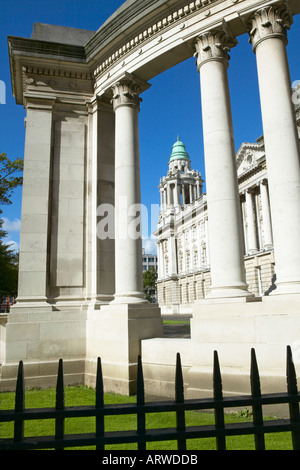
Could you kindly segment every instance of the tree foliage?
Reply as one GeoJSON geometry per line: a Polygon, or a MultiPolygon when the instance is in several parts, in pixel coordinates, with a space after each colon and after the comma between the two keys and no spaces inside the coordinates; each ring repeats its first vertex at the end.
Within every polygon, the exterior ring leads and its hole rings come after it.
{"type": "Polygon", "coordinates": [[[22,172],[23,168],[23,160],[20,158],[13,161],[10,160],[5,153],[1,153],[0,156],[0,204],[7,205],[12,203],[11,198],[13,191],[17,186],[22,185],[23,179],[22,175],[15,175],[22,172]]]}
{"type": "MultiPolygon", "coordinates": [[[[5,296],[16,296],[17,292],[18,278],[18,254],[11,250],[9,245],[3,242],[7,234],[2,228],[3,224],[3,220],[0,219],[0,300],[5,296]]],[[[2,212],[0,209],[0,214],[2,212]]]]}
{"type": "Polygon", "coordinates": [[[147,300],[152,303],[156,301],[156,288],[157,274],[156,270],[153,265],[148,270],[143,273],[143,277],[144,291],[147,300]]]}
{"type": "MultiPolygon", "coordinates": [[[[17,292],[18,276],[18,255],[11,249],[11,245],[4,241],[7,235],[7,234],[3,228],[2,211],[0,208],[0,301],[5,296],[16,296],[17,292]]],[[[11,198],[15,188],[22,184],[23,180],[21,173],[23,169],[23,159],[10,160],[4,152],[0,156],[0,205],[8,205],[12,203],[11,198]]]]}

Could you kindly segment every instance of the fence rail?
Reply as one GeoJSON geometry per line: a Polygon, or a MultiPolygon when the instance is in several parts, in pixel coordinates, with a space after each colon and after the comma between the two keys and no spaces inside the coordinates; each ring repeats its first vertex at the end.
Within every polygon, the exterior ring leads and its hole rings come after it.
{"type": "Polygon", "coordinates": [[[0,422],[14,422],[14,438],[0,438],[0,450],[16,450],[53,448],[57,450],[74,447],[95,446],[97,450],[105,450],[105,446],[111,444],[138,443],[138,450],[146,450],[147,442],[176,440],[178,450],[186,450],[186,440],[212,437],[216,439],[217,450],[226,450],[226,436],[254,435],[255,450],[265,450],[265,433],[284,432],[291,432],[293,449],[300,450],[300,414],[299,409],[300,395],[297,388],[297,379],[290,346],[287,346],[287,393],[262,394],[258,368],[254,349],[251,350],[251,369],[250,373],[251,395],[228,397],[223,397],[221,372],[217,352],[214,352],[213,379],[214,397],[206,399],[185,399],[180,353],[176,359],[175,392],[175,401],[145,402],[144,382],[141,358],[138,356],[137,375],[137,396],[136,403],[112,405],[105,405],[101,359],[98,357],[95,394],[95,406],[66,407],[64,397],[64,384],[63,359],[59,361],[56,391],[56,408],[25,409],[24,363],[20,360],[17,380],[14,410],[0,410],[0,422]],[[24,421],[37,419],[55,419],[55,436],[24,437],[24,421]],[[137,418],[136,430],[105,432],[104,416],[123,415],[134,414],[137,418]],[[65,435],[65,419],[76,417],[95,417],[95,433],[65,435]],[[146,429],[146,414],[171,411],[176,413],[176,427],[165,429],[146,429]],[[186,410],[214,410],[215,425],[186,426],[185,414],[186,410]],[[230,408],[252,406],[253,416],[252,422],[225,424],[225,409],[230,408]],[[289,419],[281,419],[264,421],[262,407],[271,404],[289,404],[289,419]]]}

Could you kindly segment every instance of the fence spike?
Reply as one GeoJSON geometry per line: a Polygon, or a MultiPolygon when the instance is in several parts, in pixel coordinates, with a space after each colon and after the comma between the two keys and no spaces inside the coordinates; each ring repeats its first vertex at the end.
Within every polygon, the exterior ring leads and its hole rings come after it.
{"type": "MultiPolygon", "coordinates": [[[[102,366],[101,359],[99,356],[97,360],[96,384],[96,391],[95,389],[96,394],[95,407],[98,408],[104,408],[104,390],[103,381],[102,366]]],[[[104,417],[105,416],[101,415],[96,417],[96,437],[103,437],[105,428],[104,417]]],[[[97,444],[96,450],[105,450],[105,446],[102,444],[97,444]]]]}
{"type": "Polygon", "coordinates": [[[213,376],[213,380],[214,398],[217,400],[223,400],[222,382],[220,368],[219,360],[217,351],[214,351],[214,357],[213,376]]]}
{"type": "MultiPolygon", "coordinates": [[[[214,399],[221,401],[223,400],[222,383],[220,368],[219,360],[217,351],[214,351],[213,370],[213,389],[214,399]]],[[[225,428],[224,410],[223,406],[216,406],[214,411],[215,417],[215,425],[217,429],[221,430],[225,428]]],[[[226,450],[226,439],[224,435],[221,435],[216,437],[217,450],[226,450]]]]}
{"type": "MultiPolygon", "coordinates": [[[[25,393],[24,372],[24,368],[23,361],[20,361],[19,363],[17,379],[15,398],[15,413],[21,412],[25,410],[25,393]]],[[[14,442],[19,442],[23,441],[24,437],[24,421],[20,420],[14,422],[14,442]]]]}
{"type": "MultiPolygon", "coordinates": [[[[287,368],[286,372],[287,378],[287,386],[288,394],[293,395],[298,395],[297,380],[295,368],[292,355],[291,347],[287,346],[287,368]]],[[[297,402],[289,401],[289,408],[290,418],[291,422],[296,423],[300,423],[300,416],[299,403],[297,402]]],[[[300,431],[295,429],[292,433],[292,442],[294,450],[300,450],[300,431]]]]}
{"type": "MultiPolygon", "coordinates": [[[[251,350],[251,370],[250,374],[251,392],[253,398],[257,398],[261,397],[260,377],[257,363],[255,350],[253,347],[251,350]]],[[[261,404],[252,404],[253,420],[253,424],[256,426],[263,426],[263,412],[261,404]]],[[[255,445],[256,450],[265,450],[265,439],[264,434],[258,433],[254,433],[255,445]]]]}
{"type": "Polygon", "coordinates": [[[137,369],[137,404],[140,405],[144,405],[145,401],[144,392],[144,382],[143,371],[141,357],[139,354],[138,358],[137,369]]]}
{"type": "Polygon", "coordinates": [[[292,355],[291,347],[287,345],[287,362],[286,371],[287,381],[288,393],[293,394],[297,394],[298,392],[297,385],[297,381],[295,368],[292,355]]]}
{"type": "Polygon", "coordinates": [[[24,368],[23,361],[20,361],[19,363],[17,381],[16,387],[15,402],[15,410],[16,412],[20,411],[24,411],[25,407],[25,393],[24,372],[24,368]]]}
{"type": "MultiPolygon", "coordinates": [[[[142,356],[138,355],[137,368],[137,406],[142,408],[138,408],[137,413],[137,432],[139,436],[144,436],[146,432],[146,428],[145,413],[143,407],[145,403],[144,382],[142,363],[141,357],[142,356]]],[[[146,450],[146,442],[142,440],[138,440],[138,450],[146,450]]]]}
{"type": "Polygon", "coordinates": [[[97,362],[96,382],[96,407],[103,407],[104,405],[104,392],[103,381],[102,366],[101,359],[102,358],[98,357],[97,362]]]}
{"type": "Polygon", "coordinates": [[[61,359],[60,358],[59,363],[58,372],[56,390],[56,409],[64,409],[65,403],[64,383],[63,366],[63,360],[61,359]]]}
{"type": "Polygon", "coordinates": [[[261,396],[261,392],[260,379],[259,373],[256,356],[255,350],[253,347],[251,350],[251,370],[250,374],[251,392],[253,397],[259,397],[261,396]]]}
{"type": "Polygon", "coordinates": [[[177,403],[183,403],[184,401],[184,385],[182,372],[181,361],[180,353],[177,353],[176,362],[176,366],[175,387],[175,399],[177,403]]]}
{"type": "MultiPolygon", "coordinates": [[[[65,406],[64,380],[63,369],[63,360],[60,358],[59,363],[57,380],[56,391],[56,410],[63,410],[65,406]]],[[[59,440],[63,440],[64,436],[64,417],[57,417],[55,421],[55,439],[59,440]]],[[[56,446],[54,450],[62,450],[65,448],[62,446],[56,446]]]]}
{"type": "MultiPolygon", "coordinates": [[[[175,388],[175,399],[176,403],[181,404],[179,403],[184,403],[184,386],[182,370],[180,353],[177,353],[176,360],[175,388]]],[[[185,422],[185,410],[177,410],[176,413],[177,431],[185,431],[186,427],[185,422]]],[[[186,450],[186,439],[182,438],[177,439],[177,444],[178,450],[186,450]]]]}

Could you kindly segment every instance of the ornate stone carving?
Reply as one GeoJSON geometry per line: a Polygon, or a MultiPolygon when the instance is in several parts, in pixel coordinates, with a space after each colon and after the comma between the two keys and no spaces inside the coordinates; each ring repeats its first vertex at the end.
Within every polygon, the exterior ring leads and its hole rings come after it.
{"type": "Polygon", "coordinates": [[[250,37],[249,41],[253,46],[254,50],[261,41],[270,37],[279,37],[287,41],[287,31],[293,22],[293,18],[285,4],[280,6],[276,6],[266,7],[259,10],[250,18],[248,25],[248,30],[250,37]]]}
{"type": "Polygon", "coordinates": [[[139,94],[149,87],[149,85],[133,79],[129,77],[126,77],[113,85],[112,88],[113,96],[112,101],[114,110],[120,106],[128,106],[139,107],[140,102],[142,101],[139,94]]]}
{"type": "Polygon", "coordinates": [[[198,70],[203,63],[207,61],[212,59],[217,60],[223,60],[228,61],[230,58],[229,53],[228,55],[229,50],[237,44],[237,40],[231,37],[222,31],[210,31],[203,34],[198,37],[195,43],[195,47],[196,51],[195,55],[197,58],[197,64],[198,70]]]}

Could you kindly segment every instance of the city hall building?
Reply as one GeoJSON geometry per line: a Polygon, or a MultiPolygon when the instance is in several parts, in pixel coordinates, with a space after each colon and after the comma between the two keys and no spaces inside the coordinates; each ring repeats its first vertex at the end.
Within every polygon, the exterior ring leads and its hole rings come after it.
{"type": "MultiPolygon", "coordinates": [[[[192,305],[196,300],[203,299],[209,294],[211,282],[210,269],[207,196],[203,191],[203,180],[200,173],[192,169],[192,162],[184,144],[178,136],[168,162],[169,169],[166,176],[162,177],[159,185],[161,209],[157,229],[154,234],[157,238],[158,274],[157,290],[159,304],[163,314],[192,313],[192,305]]],[[[274,257],[271,210],[269,201],[268,178],[263,135],[254,143],[242,143],[236,155],[236,161],[243,230],[246,280],[250,291],[258,297],[266,296],[275,288],[276,272],[274,257]]],[[[298,104],[295,108],[299,135],[300,137],[300,107],[298,104]]]]}

